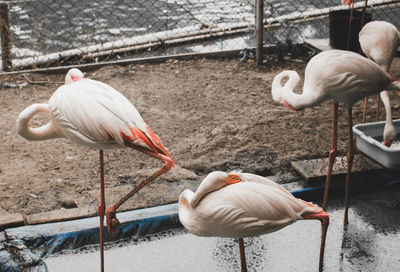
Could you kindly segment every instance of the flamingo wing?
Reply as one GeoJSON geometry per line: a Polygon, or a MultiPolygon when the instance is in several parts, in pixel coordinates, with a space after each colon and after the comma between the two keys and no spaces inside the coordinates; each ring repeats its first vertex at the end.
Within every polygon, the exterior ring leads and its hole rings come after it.
{"type": "Polygon", "coordinates": [[[70,140],[91,147],[100,149],[113,148],[125,145],[127,141],[151,150],[155,152],[159,149],[164,150],[159,140],[150,130],[137,110],[129,100],[116,90],[108,85],[98,81],[87,79],[83,79],[75,83],[61,86],[53,95],[50,99],[49,104],[50,110],[55,120],[60,128],[70,140]]]}
{"type": "Polygon", "coordinates": [[[277,183],[272,180],[268,178],[253,174],[247,173],[239,173],[240,178],[241,176],[241,181],[246,182],[253,182],[257,183],[277,189],[282,191],[283,192],[292,196],[292,194],[283,187],[277,183]]]}

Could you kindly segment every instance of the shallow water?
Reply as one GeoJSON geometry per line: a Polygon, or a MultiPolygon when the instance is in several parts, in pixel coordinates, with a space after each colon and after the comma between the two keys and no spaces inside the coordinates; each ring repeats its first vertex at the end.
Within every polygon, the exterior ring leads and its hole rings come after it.
{"type": "MultiPolygon", "coordinates": [[[[384,191],[350,197],[349,219],[350,223],[345,229],[343,225],[343,203],[342,199],[331,200],[328,204],[328,211],[331,216],[331,220],[326,242],[326,248],[324,262],[324,271],[379,271],[383,272],[400,271],[400,208],[400,192],[394,191],[384,191]]],[[[207,238],[195,236],[183,230],[174,230],[158,234],[122,242],[108,244],[105,253],[105,271],[240,271],[240,263],[238,246],[234,239],[224,238],[207,238]]],[[[277,232],[259,237],[245,238],[246,254],[248,271],[317,271],[318,267],[319,249],[321,229],[319,221],[303,221],[295,223],[277,232]]],[[[65,252],[45,259],[50,271],[99,271],[99,254],[97,246],[83,249],[65,252]]]]}

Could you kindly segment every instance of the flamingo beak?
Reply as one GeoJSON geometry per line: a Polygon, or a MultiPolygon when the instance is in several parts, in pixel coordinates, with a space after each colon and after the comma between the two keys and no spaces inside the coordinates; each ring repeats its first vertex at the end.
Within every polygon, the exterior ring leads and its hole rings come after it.
{"type": "Polygon", "coordinates": [[[392,141],[390,140],[386,140],[382,142],[382,144],[388,147],[390,147],[392,143],[392,141]]]}
{"type": "Polygon", "coordinates": [[[229,185],[237,183],[241,181],[241,179],[239,175],[233,174],[228,174],[228,176],[226,180],[226,184],[229,185]]]}
{"type": "Polygon", "coordinates": [[[291,110],[295,111],[299,111],[300,110],[293,107],[285,101],[283,101],[282,104],[291,110]]]}

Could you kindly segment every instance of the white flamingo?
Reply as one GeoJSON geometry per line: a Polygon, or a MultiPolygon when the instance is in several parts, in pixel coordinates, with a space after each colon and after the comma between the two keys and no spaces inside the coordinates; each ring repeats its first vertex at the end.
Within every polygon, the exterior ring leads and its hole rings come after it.
{"type": "Polygon", "coordinates": [[[316,205],[296,198],[281,186],[266,178],[252,174],[242,173],[228,173],[216,171],[209,174],[201,183],[195,193],[189,190],[183,191],[179,197],[178,209],[180,221],[187,230],[198,236],[213,236],[239,238],[242,271],[247,271],[243,241],[243,237],[256,236],[274,232],[301,219],[315,219],[321,221],[322,229],[319,265],[319,271],[322,271],[326,233],[329,223],[329,215],[316,205]]]}
{"type": "Polygon", "coordinates": [[[344,103],[348,108],[348,118],[349,150],[347,154],[347,164],[346,183],[344,223],[348,223],[348,192],[352,162],[354,153],[352,126],[352,105],[357,101],[367,96],[379,93],[384,90],[393,91],[400,90],[400,82],[394,80],[382,69],[374,62],[358,54],[349,51],[335,50],[330,50],[318,54],[312,58],[306,66],[303,93],[299,94],[292,92],[301,80],[296,71],[287,70],[280,73],[274,78],[272,85],[272,96],[274,100],[283,104],[293,110],[299,110],[317,105],[327,100],[333,100],[332,148],[329,155],[329,164],[325,187],[323,209],[326,210],[330,181],[333,164],[337,153],[337,126],[338,102],[344,103]],[[283,86],[282,81],[286,79],[288,80],[283,86]]]}
{"type": "MultiPolygon", "coordinates": [[[[390,73],[390,68],[394,57],[395,57],[399,43],[399,33],[396,27],[391,23],[384,21],[373,21],[366,24],[361,30],[359,34],[359,40],[361,48],[365,55],[379,65],[384,70],[388,73],[390,73]]],[[[390,101],[388,91],[383,91],[379,94],[385,106],[386,116],[386,124],[384,134],[384,138],[389,141],[386,145],[390,145],[392,140],[395,138],[396,134],[395,128],[392,122],[390,101]]],[[[367,96],[364,102],[363,123],[365,119],[367,100],[367,96]]],[[[377,122],[379,119],[379,96],[378,94],[377,105],[377,122]]]]}
{"type": "Polygon", "coordinates": [[[80,70],[74,68],[69,71],[65,78],[65,85],[58,88],[49,100],[48,104],[33,104],[22,111],[19,115],[17,121],[17,131],[24,138],[30,140],[43,140],[57,138],[66,138],[76,143],[100,150],[100,178],[101,182],[100,203],[98,210],[100,218],[100,233],[101,269],[104,270],[103,249],[103,227],[104,215],[106,215],[108,232],[113,236],[119,223],[116,217],[116,211],[125,201],[150,182],[170,169],[174,164],[173,160],[156,136],[145,123],[137,110],[127,98],[110,86],[101,82],[85,78],[80,70]],[[152,175],[137,186],[125,196],[105,211],[103,149],[130,147],[160,160],[164,163],[162,167],[152,175]],[[50,113],[50,122],[39,128],[29,128],[29,120],[41,112],[50,113]]]}

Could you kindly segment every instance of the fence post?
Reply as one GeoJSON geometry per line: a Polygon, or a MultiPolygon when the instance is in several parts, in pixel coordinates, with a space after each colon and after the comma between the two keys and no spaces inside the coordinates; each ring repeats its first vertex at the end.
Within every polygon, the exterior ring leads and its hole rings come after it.
{"type": "Polygon", "coordinates": [[[10,71],[12,68],[12,56],[11,52],[12,46],[11,37],[10,22],[9,9],[9,5],[6,3],[0,3],[0,25],[1,47],[1,51],[2,67],[3,71],[10,71]]]}
{"type": "Polygon", "coordinates": [[[264,5],[263,0],[256,0],[256,62],[258,66],[262,66],[263,56],[263,23],[264,5]]]}

